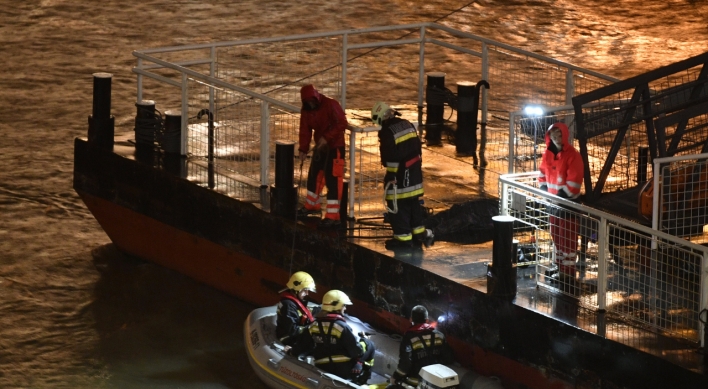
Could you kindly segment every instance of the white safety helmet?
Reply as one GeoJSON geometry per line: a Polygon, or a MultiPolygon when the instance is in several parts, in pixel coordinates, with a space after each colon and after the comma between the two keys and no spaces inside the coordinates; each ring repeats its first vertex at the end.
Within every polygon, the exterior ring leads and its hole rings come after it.
{"type": "Polygon", "coordinates": [[[352,303],[348,296],[343,292],[339,290],[331,290],[323,296],[322,305],[321,307],[323,311],[329,312],[336,311],[340,311],[346,305],[352,305],[352,303]]]}
{"type": "Polygon", "coordinates": [[[307,290],[313,293],[316,293],[315,284],[314,279],[307,273],[303,271],[298,271],[291,276],[287,284],[288,288],[297,292],[299,292],[303,290],[307,290]]]}
{"type": "Polygon", "coordinates": [[[371,113],[371,118],[373,122],[377,125],[381,125],[384,120],[391,117],[390,111],[392,111],[391,107],[384,102],[380,101],[373,106],[371,113]]]}

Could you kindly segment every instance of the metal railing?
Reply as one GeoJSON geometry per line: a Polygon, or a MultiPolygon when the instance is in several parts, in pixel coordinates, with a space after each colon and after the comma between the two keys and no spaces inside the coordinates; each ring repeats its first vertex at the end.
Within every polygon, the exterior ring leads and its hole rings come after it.
{"type": "Polygon", "coordinates": [[[708,305],[708,248],[677,237],[547,193],[537,187],[538,172],[503,175],[500,179],[500,214],[512,216],[516,219],[515,234],[519,247],[532,261],[538,286],[555,290],[578,298],[583,305],[600,310],[605,310],[670,334],[698,342],[703,342],[703,327],[699,320],[699,313],[708,305]],[[577,247],[577,261],[571,265],[556,260],[556,241],[562,238],[576,240],[569,245],[577,247]],[[564,265],[570,265],[563,269],[556,269],[564,265]],[[565,277],[553,276],[564,273],[565,277]]]}
{"type": "Polygon", "coordinates": [[[705,242],[705,228],[708,223],[708,154],[698,154],[653,159],[653,167],[654,177],[652,183],[653,187],[651,192],[656,195],[652,195],[652,228],[674,235],[701,242],[705,242]]]}
{"type": "MultiPolygon", "coordinates": [[[[356,172],[359,179],[350,176],[349,201],[350,216],[355,216],[355,204],[376,196],[366,191],[380,191],[381,184],[366,181],[362,177],[380,177],[378,165],[357,166],[362,160],[356,153],[379,153],[368,145],[359,147],[357,138],[369,136],[368,124],[356,120],[369,114],[357,116],[352,107],[367,112],[376,99],[385,99],[392,106],[411,104],[418,108],[418,125],[422,124],[425,105],[424,87],[426,71],[445,72],[448,84],[483,79],[491,83],[491,89],[482,90],[480,107],[482,124],[489,124],[486,156],[491,160],[504,161],[508,156],[506,124],[495,125],[494,111],[504,115],[532,103],[550,106],[568,104],[573,96],[616,81],[611,77],[435,23],[414,24],[296,35],[289,36],[158,48],[133,51],[138,63],[132,70],[137,76],[137,101],[149,98],[166,107],[179,106],[182,118],[181,153],[246,182],[263,186],[273,181],[273,143],[278,139],[296,142],[299,113],[299,87],[312,82],[323,93],[338,99],[351,120],[348,140],[349,172],[356,172]],[[395,68],[395,76],[389,81],[367,77],[368,73],[381,68],[395,68]],[[213,139],[208,139],[208,124],[197,118],[197,112],[207,108],[213,115],[213,139]],[[392,58],[410,58],[402,63],[391,63],[392,58]]],[[[491,164],[489,168],[505,174],[507,166],[491,164]]]]}

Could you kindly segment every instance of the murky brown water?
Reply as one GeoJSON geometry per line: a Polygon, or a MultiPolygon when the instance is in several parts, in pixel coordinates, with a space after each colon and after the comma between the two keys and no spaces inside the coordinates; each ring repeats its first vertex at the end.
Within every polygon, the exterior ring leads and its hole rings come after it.
{"type": "Polygon", "coordinates": [[[106,0],[99,2],[51,0],[18,2],[3,0],[0,15],[0,46],[3,55],[0,82],[0,309],[0,387],[5,388],[176,388],[264,388],[248,365],[241,343],[241,324],[252,307],[173,272],[119,254],[72,189],[72,141],[75,136],[85,136],[91,107],[91,74],[98,71],[113,72],[113,110],[118,131],[131,131],[134,118],[135,78],[131,73],[133,49],[308,32],[307,27],[317,31],[434,21],[621,78],[625,78],[705,51],[708,47],[708,2],[683,0],[505,1],[380,1],[358,0],[293,2],[258,0],[222,1],[128,1],[106,0]]]}

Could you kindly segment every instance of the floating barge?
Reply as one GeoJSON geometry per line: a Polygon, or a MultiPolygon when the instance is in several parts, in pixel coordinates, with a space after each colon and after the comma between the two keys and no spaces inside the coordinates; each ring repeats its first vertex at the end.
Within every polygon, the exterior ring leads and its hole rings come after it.
{"type": "MultiPolygon", "coordinates": [[[[411,307],[424,303],[450,340],[459,362],[483,375],[500,377],[507,388],[708,388],[701,313],[706,308],[706,250],[694,241],[664,232],[662,218],[653,229],[636,215],[625,216],[545,196],[533,186],[535,164],[544,146],[536,138],[546,120],[576,120],[575,134],[589,166],[585,190],[596,204],[610,201],[602,193],[620,194],[636,189],[641,167],[639,148],[648,147],[657,172],[664,168],[659,158],[688,158],[675,151],[682,143],[661,149],[654,140],[623,142],[632,134],[641,134],[652,116],[684,115],[673,122],[663,119],[664,136],[680,140],[682,132],[699,132],[705,103],[705,54],[643,78],[621,81],[449,28],[429,23],[266,39],[136,51],[138,84],[136,130],[115,136],[110,109],[110,75],[94,74],[94,107],[87,139],[75,139],[74,188],[115,245],[123,251],[180,272],[258,306],[273,305],[290,273],[302,269],[313,275],[320,289],[341,288],[354,300],[350,313],[388,332],[403,333],[411,307]],[[347,229],[334,231],[319,231],[311,221],[297,221],[277,195],[276,146],[293,142],[297,137],[299,86],[312,82],[327,95],[338,97],[350,118],[347,229]],[[396,252],[385,250],[383,241],[390,233],[381,219],[382,170],[377,155],[376,132],[365,123],[372,102],[384,98],[418,124],[430,143],[424,150],[425,200],[434,213],[429,219],[441,240],[428,250],[396,252]],[[560,205],[572,208],[582,220],[581,256],[586,267],[578,272],[580,288],[571,294],[545,277],[551,263],[546,209],[560,205]],[[489,217],[483,217],[489,201],[498,202],[499,213],[514,217],[514,236],[528,261],[514,264],[515,293],[495,293],[487,288],[494,247],[483,231],[494,228],[489,217]],[[392,50],[411,51],[395,58],[419,58],[419,65],[408,70],[418,84],[368,86],[367,67],[389,66],[392,50]],[[484,79],[491,88],[475,90],[480,98],[473,129],[475,149],[460,149],[469,129],[441,116],[460,117],[468,105],[459,90],[484,79]],[[525,116],[520,109],[529,102],[556,108],[542,118],[525,116]],[[625,161],[632,185],[617,186],[616,161],[625,161]],[[458,92],[453,111],[452,98],[440,83],[442,77],[457,79],[458,92]],[[673,103],[656,104],[653,81],[673,80],[660,96],[673,103]],[[607,112],[633,110],[621,120],[608,120],[607,112]],[[346,97],[364,86],[374,97],[346,97]],[[601,129],[591,123],[599,115],[612,124],[601,129]],[[154,106],[180,107],[161,116],[154,106]],[[486,204],[476,211],[462,212],[466,204],[486,204]],[[680,82],[670,75],[683,71],[689,79],[680,82]],[[462,54],[470,67],[450,62],[462,54]]],[[[296,169],[293,189],[304,174],[296,169]]]]}

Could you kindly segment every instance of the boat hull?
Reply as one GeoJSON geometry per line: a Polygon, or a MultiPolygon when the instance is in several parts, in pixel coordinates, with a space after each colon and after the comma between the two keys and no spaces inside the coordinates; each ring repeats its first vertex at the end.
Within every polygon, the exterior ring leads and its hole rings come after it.
{"type": "Polygon", "coordinates": [[[333,287],[345,290],[355,303],[349,312],[383,331],[401,333],[410,325],[405,314],[416,304],[424,304],[435,318],[443,314],[447,319],[440,327],[446,334],[459,362],[486,376],[499,376],[507,388],[547,388],[654,387],[708,387],[705,375],[685,370],[667,361],[569,325],[537,312],[488,295],[480,291],[338,237],[271,214],[252,205],[215,192],[156,167],[135,160],[130,154],[107,151],[92,146],[82,139],[75,139],[74,187],[115,245],[123,251],[178,271],[258,306],[276,304],[278,293],[292,270],[307,270],[317,281],[319,290],[325,291],[333,287]]]}

